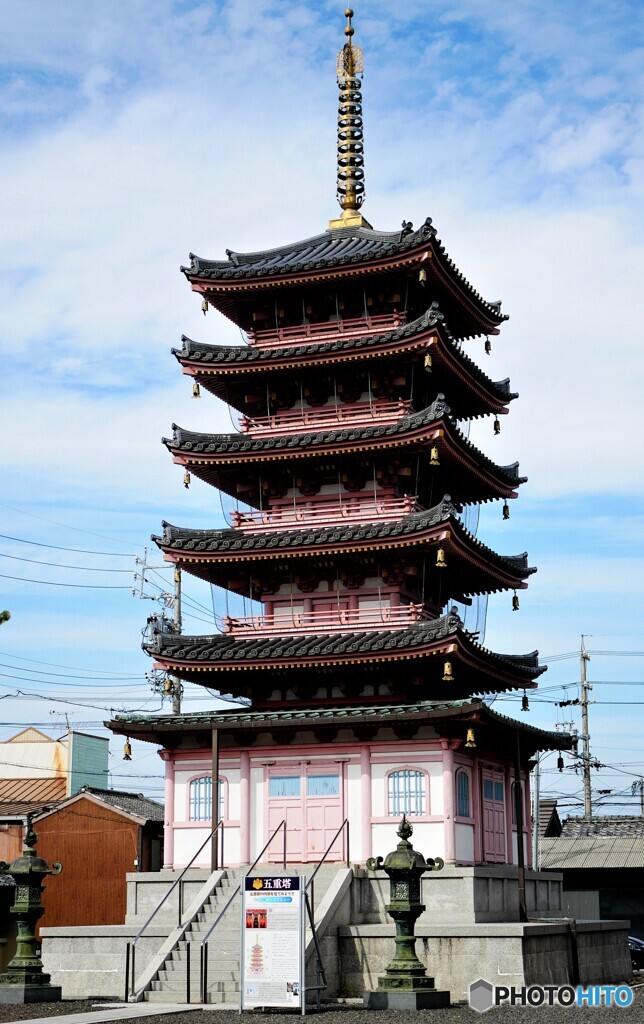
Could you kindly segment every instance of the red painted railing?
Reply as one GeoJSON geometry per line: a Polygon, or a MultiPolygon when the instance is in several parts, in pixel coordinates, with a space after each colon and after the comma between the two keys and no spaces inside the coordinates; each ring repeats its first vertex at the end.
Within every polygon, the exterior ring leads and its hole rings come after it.
{"type": "Polygon", "coordinates": [[[256,330],[250,329],[247,333],[250,345],[258,347],[271,347],[285,345],[297,345],[321,342],[346,337],[356,337],[395,329],[406,322],[406,315],[395,311],[393,314],[387,314],[357,318],[332,320],[320,323],[304,324],[270,329],[256,330]]]}
{"type": "Polygon", "coordinates": [[[298,408],[281,411],[266,417],[252,417],[242,416],[240,420],[240,430],[254,437],[300,433],[311,430],[328,429],[343,425],[369,425],[375,422],[383,424],[394,423],[409,412],[410,403],[405,401],[375,401],[363,401],[344,404],[298,408]]]}
{"type": "Polygon", "coordinates": [[[360,499],[350,497],[341,502],[334,496],[329,499],[319,498],[305,505],[289,505],[250,513],[232,512],[232,526],[244,532],[277,531],[312,526],[329,526],[352,523],[368,523],[394,521],[420,509],[415,496],[374,498],[364,497],[360,499]]]}
{"type": "Polygon", "coordinates": [[[311,634],[331,634],[350,631],[359,632],[402,628],[429,616],[421,604],[410,604],[396,607],[384,606],[374,609],[338,609],[322,612],[296,612],[265,616],[226,617],[222,619],[223,632],[242,638],[291,636],[311,634]]]}

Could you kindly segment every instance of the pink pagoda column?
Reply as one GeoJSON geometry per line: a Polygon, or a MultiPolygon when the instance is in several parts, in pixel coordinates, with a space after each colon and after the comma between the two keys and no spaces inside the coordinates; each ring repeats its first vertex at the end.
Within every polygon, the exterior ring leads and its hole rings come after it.
{"type": "Polygon", "coordinates": [[[360,756],[361,774],[361,858],[363,863],[372,856],[372,827],[371,823],[372,813],[372,784],[371,771],[370,748],[368,744],[364,744],[361,748],[360,756]]]}
{"type": "Polygon", "coordinates": [[[444,838],[444,859],[446,863],[455,863],[455,791],[454,748],[450,740],[441,740],[441,745],[443,752],[443,774],[444,838]]]}
{"type": "Polygon", "coordinates": [[[164,848],[163,867],[171,869],[174,867],[174,807],[175,773],[174,763],[170,751],[161,751],[160,756],[165,763],[164,808],[164,848]]]}
{"type": "Polygon", "coordinates": [[[250,860],[251,805],[250,796],[250,758],[248,750],[241,750],[240,756],[240,863],[250,865],[250,860]]]}

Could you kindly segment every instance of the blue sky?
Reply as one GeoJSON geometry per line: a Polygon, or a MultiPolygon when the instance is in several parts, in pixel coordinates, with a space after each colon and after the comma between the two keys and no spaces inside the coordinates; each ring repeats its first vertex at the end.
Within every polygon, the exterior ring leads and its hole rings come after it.
{"type": "MultiPolygon", "coordinates": [[[[140,651],[140,632],[151,606],[129,594],[133,564],[163,520],[199,526],[222,524],[219,497],[197,480],[187,492],[159,441],[173,422],[196,429],[229,430],[229,412],[209,396],[194,402],[170,352],[183,333],[203,341],[238,341],[237,329],[212,313],[205,319],[178,268],[190,251],[217,258],[228,248],[257,249],[316,234],[335,213],[335,54],[342,41],[343,5],[336,2],[124,0],[4,2],[0,7],[0,336],[3,362],[0,573],[75,587],[2,580],[0,604],[13,612],[0,634],[2,738],[29,719],[59,730],[102,721],[105,707],[158,707],[143,678],[150,665],[140,651]],[[40,696],[13,696],[16,687],[40,696]]],[[[530,0],[495,6],[477,0],[388,2],[355,3],[356,42],[365,50],[366,216],[384,230],[431,216],[451,256],[484,297],[502,300],[511,317],[487,358],[481,340],[468,343],[468,352],[496,379],[510,375],[521,396],[495,439],[489,422],[476,425],[471,437],[498,462],[519,461],[530,479],[506,524],[495,508],[483,509],[478,536],[507,554],[528,549],[539,571],[514,614],[507,594],[489,601],[486,643],[497,650],[572,656],[552,663],[526,720],[550,727],[564,714],[552,702],[574,695],[579,663],[573,656],[583,632],[593,655],[592,751],[607,767],[592,776],[597,787],[625,791],[644,768],[640,747],[644,702],[644,658],[644,627],[640,610],[643,535],[641,430],[644,147],[644,23],[640,3],[530,0]]],[[[113,782],[160,794],[161,763],[150,746],[137,746],[132,764],[121,761],[121,743],[111,742],[113,782]]],[[[186,583],[195,619],[185,618],[185,630],[206,632],[211,593],[201,583],[186,583]]],[[[570,770],[544,776],[545,789],[578,796],[581,780],[570,770]]],[[[500,711],[520,715],[515,699],[496,701],[500,711]]],[[[185,708],[200,708],[199,690],[189,688],[185,708]]]]}

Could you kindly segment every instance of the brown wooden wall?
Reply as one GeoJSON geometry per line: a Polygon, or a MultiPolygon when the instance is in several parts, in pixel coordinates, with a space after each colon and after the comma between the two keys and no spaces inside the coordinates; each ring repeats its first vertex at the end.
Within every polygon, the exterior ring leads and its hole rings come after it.
{"type": "Polygon", "coordinates": [[[23,845],[22,840],[24,829],[21,821],[14,823],[6,823],[0,824],[0,861],[4,861],[10,863],[21,854],[23,845]]]}
{"type": "Polygon", "coordinates": [[[43,898],[45,912],[41,922],[44,927],[95,924],[120,924],[124,922],[126,907],[126,873],[136,870],[137,847],[139,826],[110,808],[101,806],[83,797],[69,807],[61,809],[34,823],[38,835],[37,852],[49,862],[60,861],[63,865],[63,873],[46,880],[43,898]]]}

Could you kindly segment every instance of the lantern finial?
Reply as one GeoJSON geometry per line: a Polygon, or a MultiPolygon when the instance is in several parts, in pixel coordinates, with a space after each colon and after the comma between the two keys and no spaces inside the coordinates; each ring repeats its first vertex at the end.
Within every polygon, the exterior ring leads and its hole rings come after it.
{"type": "Polygon", "coordinates": [[[361,80],[364,68],[363,50],[353,44],[354,29],[352,25],[353,10],[348,8],[344,11],[348,22],[345,31],[346,41],[336,58],[336,76],[339,89],[337,169],[337,194],[339,203],[343,211],[341,217],[329,221],[330,230],[345,227],[372,227],[359,212],[364,200],[364,158],[361,80]]]}

